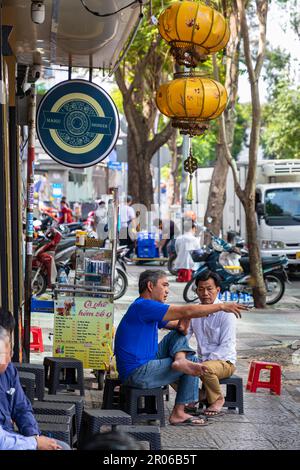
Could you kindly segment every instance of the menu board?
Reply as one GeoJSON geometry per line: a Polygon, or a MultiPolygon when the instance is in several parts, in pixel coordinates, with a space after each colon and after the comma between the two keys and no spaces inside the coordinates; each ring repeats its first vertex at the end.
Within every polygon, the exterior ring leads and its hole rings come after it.
{"type": "Polygon", "coordinates": [[[72,297],[60,295],[55,302],[54,307],[54,325],[53,356],[58,357],[69,357],[81,360],[84,368],[89,368],[101,370],[108,369],[111,355],[112,332],[113,324],[113,304],[111,300],[107,298],[83,297],[72,297]]]}

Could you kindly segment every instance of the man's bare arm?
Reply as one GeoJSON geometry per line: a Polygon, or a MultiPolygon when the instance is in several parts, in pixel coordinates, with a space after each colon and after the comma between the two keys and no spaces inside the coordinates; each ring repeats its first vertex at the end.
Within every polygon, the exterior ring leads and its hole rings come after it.
{"type": "Polygon", "coordinates": [[[241,310],[247,310],[247,307],[233,302],[229,302],[227,303],[223,303],[207,305],[182,305],[180,306],[170,305],[164,317],[163,316],[163,321],[170,321],[183,319],[188,319],[205,317],[211,314],[219,311],[230,312],[234,313],[237,318],[241,318],[241,310]]]}

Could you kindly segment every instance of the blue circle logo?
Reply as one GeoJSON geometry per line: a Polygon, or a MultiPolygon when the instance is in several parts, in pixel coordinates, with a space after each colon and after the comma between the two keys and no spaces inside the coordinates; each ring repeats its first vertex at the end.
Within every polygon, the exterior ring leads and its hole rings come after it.
{"type": "Polygon", "coordinates": [[[40,142],[45,151],[56,161],[66,166],[75,167],[86,167],[94,165],[104,159],[113,149],[118,138],[119,130],[119,119],[118,112],[114,103],[108,94],[99,86],[83,80],[70,80],[59,84],[50,89],[42,99],[37,111],[37,131],[40,142]]]}

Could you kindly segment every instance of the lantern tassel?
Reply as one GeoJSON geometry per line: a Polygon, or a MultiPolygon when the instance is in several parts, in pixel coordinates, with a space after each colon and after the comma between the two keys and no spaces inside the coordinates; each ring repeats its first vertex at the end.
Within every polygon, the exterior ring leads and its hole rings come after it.
{"type": "Polygon", "coordinates": [[[193,188],[192,181],[193,177],[190,173],[190,180],[188,189],[186,197],[186,201],[188,202],[192,202],[193,200],[193,188]]]}

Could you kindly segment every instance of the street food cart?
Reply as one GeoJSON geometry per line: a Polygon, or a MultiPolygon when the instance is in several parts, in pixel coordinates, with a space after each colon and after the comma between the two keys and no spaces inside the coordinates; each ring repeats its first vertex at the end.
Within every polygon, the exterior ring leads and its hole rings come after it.
{"type": "Polygon", "coordinates": [[[109,205],[108,212],[108,222],[109,246],[104,247],[101,240],[86,238],[81,233],[77,242],[76,253],[76,265],[74,283],[58,283],[55,293],[54,312],[54,324],[53,355],[57,357],[70,357],[82,360],[84,368],[93,369],[96,373],[99,389],[103,388],[105,372],[109,370],[109,365],[112,357],[113,321],[113,306],[117,234],[117,223],[118,205],[117,190],[114,190],[113,199],[109,205]]]}

